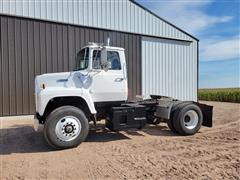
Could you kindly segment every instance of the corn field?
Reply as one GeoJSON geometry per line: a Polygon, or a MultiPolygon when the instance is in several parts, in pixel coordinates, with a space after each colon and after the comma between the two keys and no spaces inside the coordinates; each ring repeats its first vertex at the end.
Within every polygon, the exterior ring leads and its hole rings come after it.
{"type": "Polygon", "coordinates": [[[199,100],[213,101],[228,102],[240,103],[240,88],[217,88],[215,89],[200,89],[198,92],[198,96],[199,100]]]}

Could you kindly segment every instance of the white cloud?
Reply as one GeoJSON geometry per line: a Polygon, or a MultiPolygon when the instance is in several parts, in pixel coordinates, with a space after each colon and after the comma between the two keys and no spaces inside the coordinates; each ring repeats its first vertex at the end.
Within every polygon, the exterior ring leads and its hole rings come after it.
{"type": "Polygon", "coordinates": [[[202,61],[212,61],[221,60],[236,59],[240,59],[240,38],[239,36],[236,36],[232,37],[225,39],[217,37],[215,38],[204,40],[201,42],[200,43],[200,49],[201,47],[200,56],[202,61]]]}
{"type": "Polygon", "coordinates": [[[206,37],[205,34],[215,25],[222,23],[226,23],[232,20],[234,16],[223,15],[225,16],[216,16],[208,14],[206,10],[213,1],[211,0],[195,0],[197,1],[189,0],[172,0],[164,1],[157,0],[159,1],[149,1],[152,3],[149,3],[151,9],[160,16],[171,22],[186,31],[198,37],[202,37],[200,41],[200,59],[203,61],[213,61],[220,60],[235,59],[240,58],[239,51],[239,36],[229,37],[206,37]]]}
{"type": "Polygon", "coordinates": [[[205,9],[208,5],[212,3],[212,1],[206,1],[208,0],[200,1],[191,1],[187,0],[183,1],[170,0],[168,1],[150,1],[152,2],[152,6],[151,6],[154,11],[162,17],[165,18],[188,32],[192,34],[197,35],[201,34],[202,32],[210,27],[214,26],[215,24],[228,22],[232,20],[234,18],[231,16],[218,16],[208,15],[205,11],[205,9]]]}

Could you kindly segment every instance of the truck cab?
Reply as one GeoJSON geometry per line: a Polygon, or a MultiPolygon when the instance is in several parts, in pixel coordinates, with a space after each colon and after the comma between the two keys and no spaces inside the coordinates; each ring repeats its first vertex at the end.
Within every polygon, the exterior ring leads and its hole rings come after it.
{"type": "Polygon", "coordinates": [[[77,53],[76,60],[76,66],[74,70],[70,72],[56,73],[44,74],[36,77],[35,82],[36,106],[36,111],[39,116],[45,116],[47,106],[50,102],[55,101],[60,98],[65,98],[78,97],[82,99],[87,105],[91,114],[96,114],[95,104],[107,102],[111,102],[114,103],[127,101],[128,96],[126,63],[125,58],[124,49],[118,47],[104,46],[101,44],[94,43],[90,43],[84,47],[77,53]]]}
{"type": "Polygon", "coordinates": [[[61,149],[75,147],[86,139],[89,131],[89,122],[93,121],[95,125],[97,120],[105,119],[107,128],[111,130],[116,131],[126,128],[142,128],[147,123],[156,124],[160,122],[166,122],[171,130],[183,135],[190,135],[194,134],[200,129],[201,125],[212,127],[212,107],[194,102],[184,102],[171,98],[158,95],[151,96],[151,99],[144,99],[133,101],[128,101],[127,65],[123,48],[96,43],[89,43],[78,52],[76,56],[76,65],[73,71],[69,72],[54,73],[39,75],[35,79],[36,121],[44,125],[44,136],[49,145],[56,149],[61,149]]]}

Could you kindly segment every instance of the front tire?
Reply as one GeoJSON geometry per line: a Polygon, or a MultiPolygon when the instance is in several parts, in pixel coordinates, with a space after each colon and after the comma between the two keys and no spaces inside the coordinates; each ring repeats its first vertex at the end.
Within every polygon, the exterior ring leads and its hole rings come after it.
{"type": "Polygon", "coordinates": [[[89,123],[87,118],[82,110],[76,107],[70,106],[63,106],[58,108],[51,112],[49,116],[48,116],[44,125],[44,135],[45,139],[49,145],[56,149],[63,149],[75,147],[85,140],[88,134],[89,130],[89,123]]]}

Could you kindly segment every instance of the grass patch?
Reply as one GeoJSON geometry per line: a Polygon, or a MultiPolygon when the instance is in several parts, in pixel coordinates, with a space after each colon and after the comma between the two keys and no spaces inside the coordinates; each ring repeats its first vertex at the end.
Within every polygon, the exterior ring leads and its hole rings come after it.
{"type": "Polygon", "coordinates": [[[217,88],[215,89],[200,89],[198,92],[198,96],[199,100],[213,101],[228,102],[240,103],[240,88],[217,88]]]}

